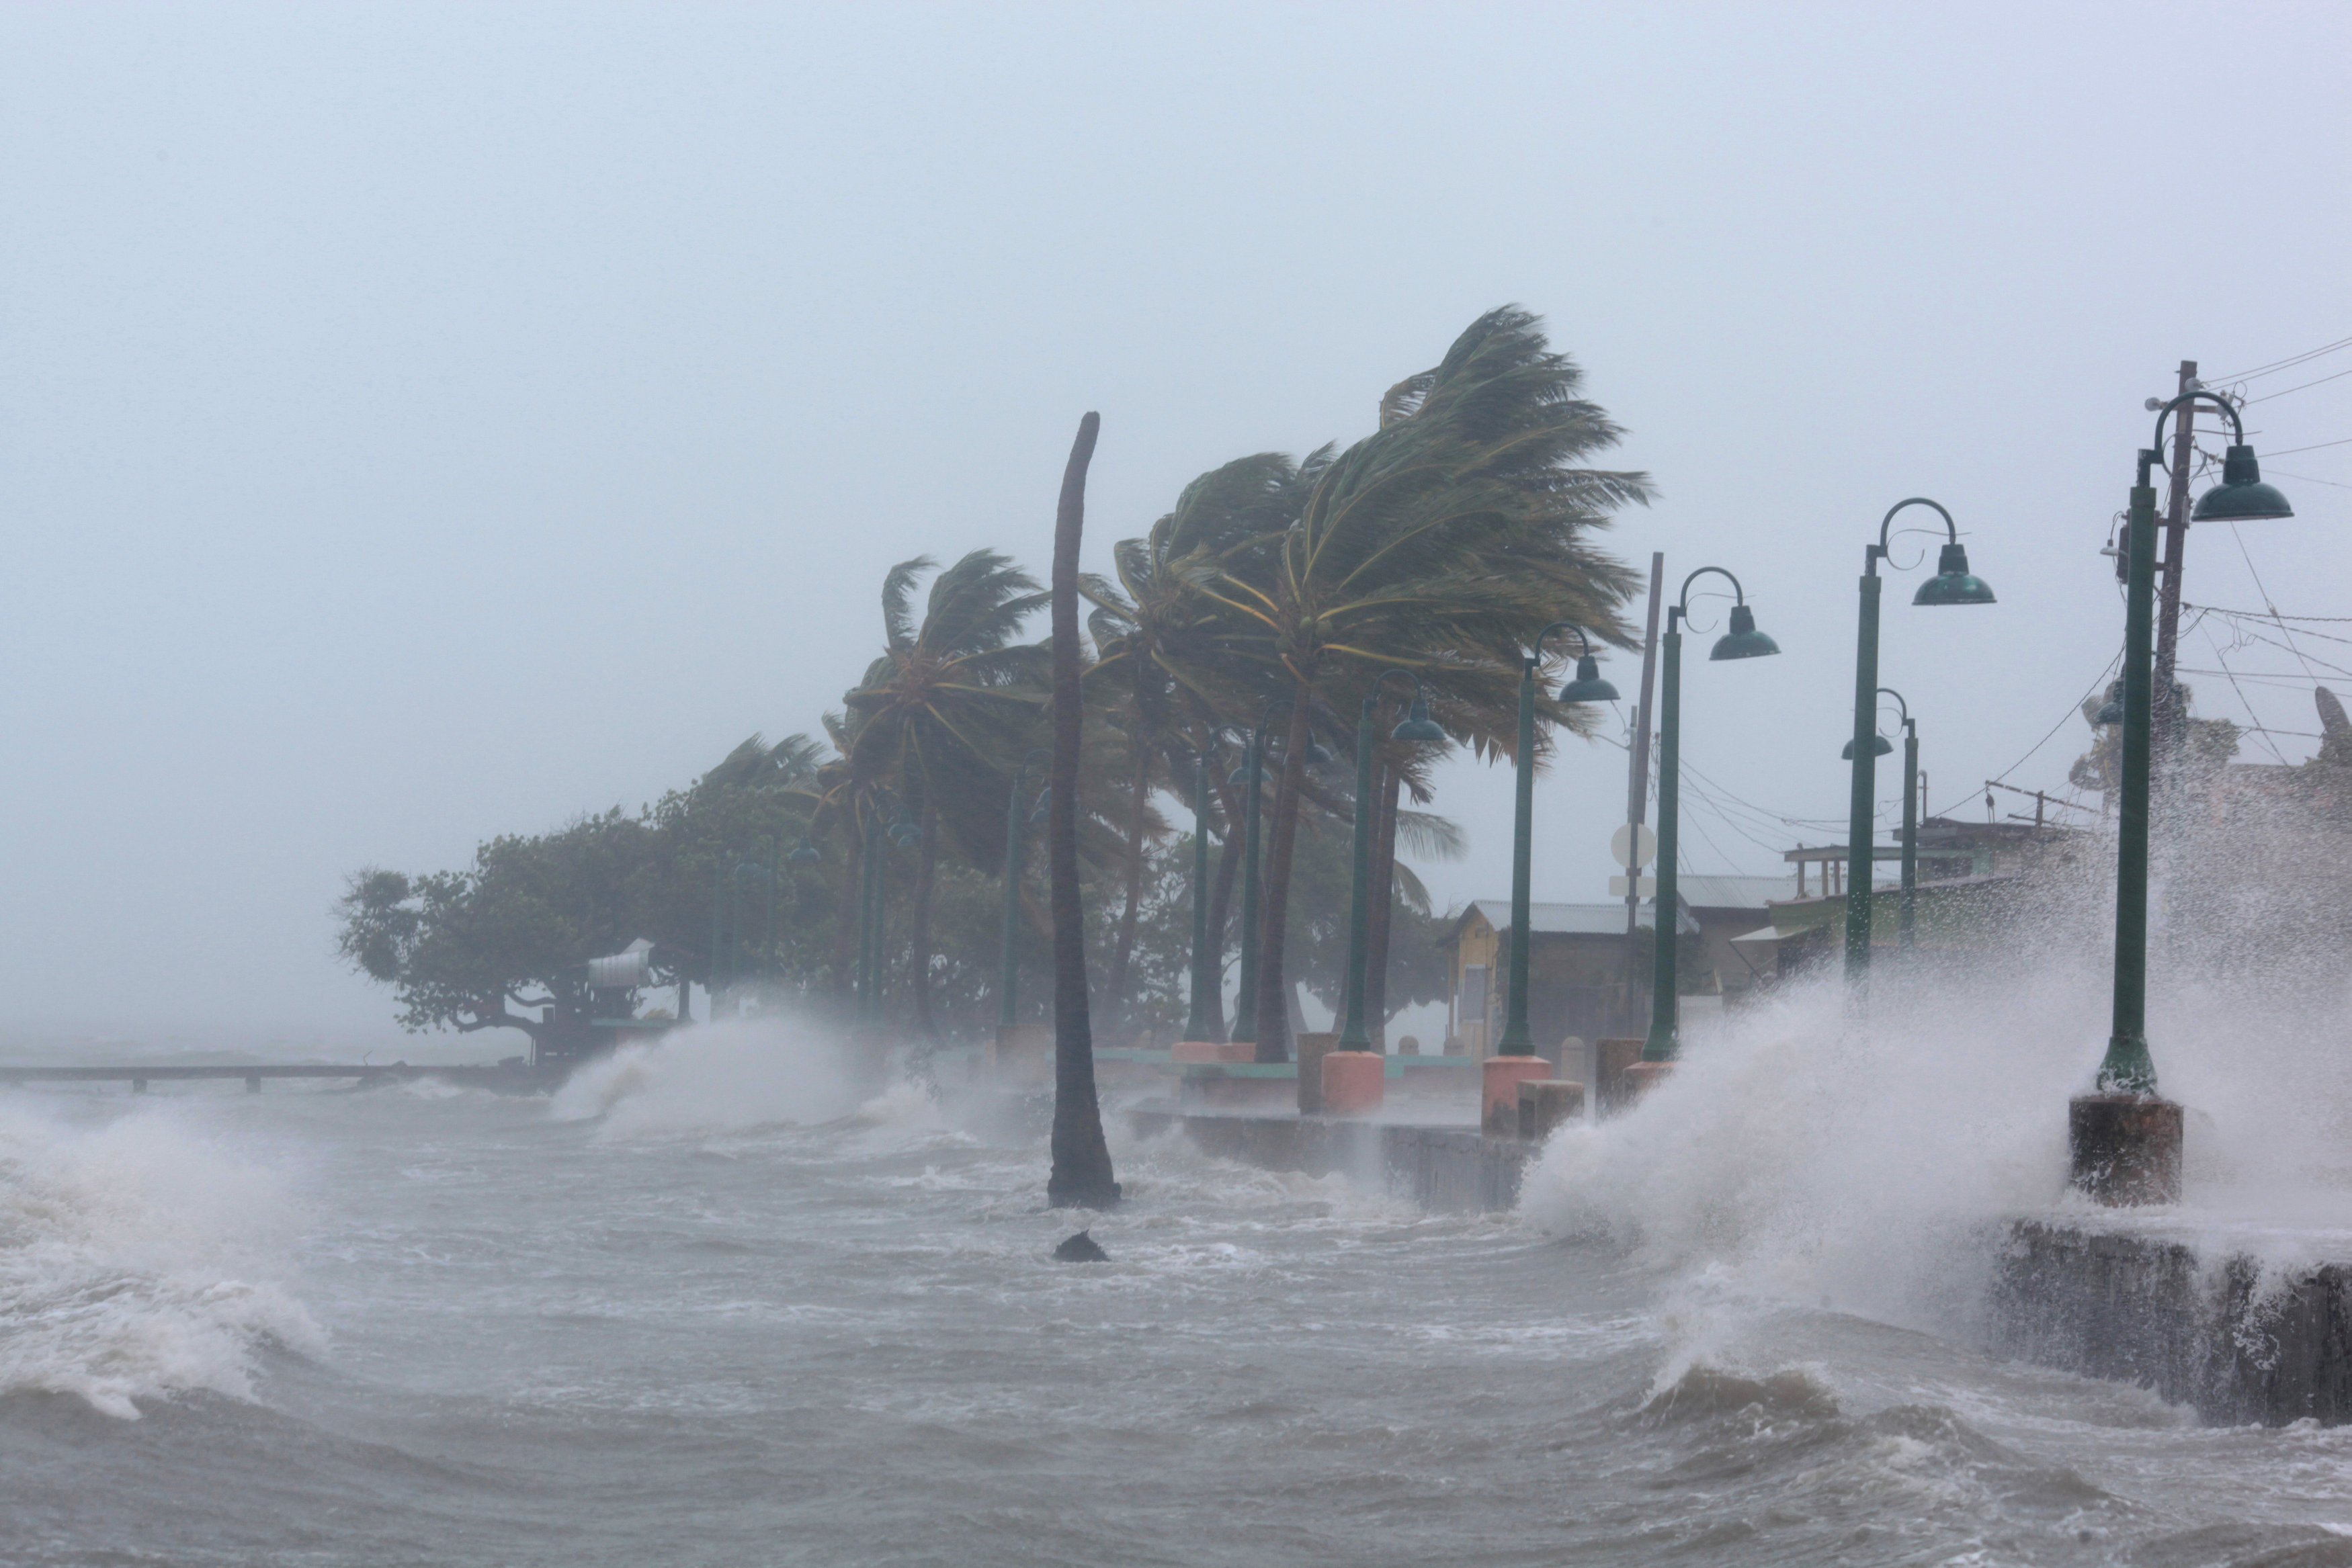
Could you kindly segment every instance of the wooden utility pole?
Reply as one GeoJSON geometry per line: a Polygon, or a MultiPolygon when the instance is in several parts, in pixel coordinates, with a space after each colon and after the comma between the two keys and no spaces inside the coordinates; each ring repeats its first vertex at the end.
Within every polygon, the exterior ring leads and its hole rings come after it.
{"type": "MultiPolygon", "coordinates": [[[[2195,406],[2191,404],[2176,410],[2170,465],[2171,470],[2163,554],[2159,567],[2158,622],[2152,691],[2152,755],[2158,771],[2169,771],[2175,764],[2186,718],[2176,701],[2175,664],[2182,587],[2182,567],[2188,520],[2195,406]]],[[[2185,361],[2179,364],[2178,393],[2184,395],[2198,388],[2196,361],[2185,361]]]]}
{"type": "Polygon", "coordinates": [[[1663,552],[1654,552],[1650,578],[1644,646],[1634,734],[1629,751],[1629,789],[1626,819],[1634,842],[1625,869],[1627,880],[1625,936],[1624,1009],[1626,1016],[1622,1032],[1628,1035],[1642,1033],[1645,1027],[1633,1018],[1635,996],[1639,994],[1634,974],[1638,928],[1640,830],[1645,819],[1649,780],[1648,772],[1654,692],[1663,590],[1663,552]]]}

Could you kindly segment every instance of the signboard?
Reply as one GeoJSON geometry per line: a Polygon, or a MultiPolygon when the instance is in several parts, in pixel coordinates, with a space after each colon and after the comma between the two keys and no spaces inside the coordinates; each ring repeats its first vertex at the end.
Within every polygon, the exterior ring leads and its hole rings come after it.
{"type": "MultiPolygon", "coordinates": [[[[1612,835],[1611,844],[1612,862],[1618,865],[1638,867],[1649,864],[1655,857],[1657,846],[1655,834],[1646,824],[1629,824],[1619,827],[1612,835]]],[[[1622,887],[1614,890],[1622,894],[1622,887]]]]}

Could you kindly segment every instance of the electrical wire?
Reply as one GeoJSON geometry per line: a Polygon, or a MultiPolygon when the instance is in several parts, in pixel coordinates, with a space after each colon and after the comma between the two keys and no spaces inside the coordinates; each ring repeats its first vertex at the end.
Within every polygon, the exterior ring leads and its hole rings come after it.
{"type": "MultiPolygon", "coordinates": [[[[2064,726],[2068,719],[2079,716],[2084,703],[2102,689],[2120,663],[2122,654],[2119,650],[2107,663],[2089,687],[2070,706],[2065,713],[2029,751],[1988,782],[2001,783],[2039,752],[2064,726]]],[[[1973,800],[1976,789],[1972,787],[1964,792],[1962,798],[1973,800]]],[[[1925,811],[1923,805],[1923,814],[1933,815],[1933,811],[1925,811]]],[[[1951,809],[1958,810],[1957,803],[1951,809]]]]}
{"type": "Polygon", "coordinates": [[[2248,400],[2246,406],[2273,400],[2347,376],[2352,376],[2352,370],[2346,370],[2275,392],[2266,394],[2263,397],[2248,400]]]}
{"type": "Polygon", "coordinates": [[[2283,360],[2258,366],[2250,371],[2212,378],[2214,383],[2241,382],[2280,371],[2315,358],[2352,346],[2352,338],[2346,338],[2283,360]]]}
{"type": "Polygon", "coordinates": [[[2352,444],[2352,436],[2272,453],[2271,456],[2284,455],[2352,444]]]}

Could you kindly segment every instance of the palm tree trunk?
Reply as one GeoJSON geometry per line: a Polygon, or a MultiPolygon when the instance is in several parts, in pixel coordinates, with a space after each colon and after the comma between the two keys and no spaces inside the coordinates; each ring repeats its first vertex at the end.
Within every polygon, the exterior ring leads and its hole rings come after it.
{"type": "Polygon", "coordinates": [[[937,850],[938,814],[928,800],[922,808],[919,866],[910,915],[911,968],[909,976],[917,1023],[925,1037],[936,1041],[940,1033],[934,1016],[931,986],[931,915],[934,898],[937,850]]]}
{"type": "Polygon", "coordinates": [[[833,988],[837,998],[845,998],[852,992],[857,979],[853,971],[864,919],[863,876],[864,835],[853,819],[844,835],[848,848],[836,913],[831,963],[833,988]]]}
{"type": "Polygon", "coordinates": [[[1374,798],[1379,815],[1375,823],[1369,893],[1368,952],[1366,984],[1366,1014],[1368,1030],[1375,1051],[1385,1052],[1388,1009],[1386,1002],[1397,821],[1402,779],[1401,772],[1391,765],[1381,766],[1374,798]]]}
{"type": "Polygon", "coordinates": [[[1087,986],[1082,906],[1076,838],[1082,706],[1078,646],[1077,578],[1086,476],[1100,425],[1097,413],[1084,415],[1066,466],[1057,509],[1051,584],[1053,706],[1052,795],[1048,831],[1055,967],[1055,1093],[1048,1194],[1050,1207],[1110,1207],[1121,1197],[1104,1135],[1096,1083],[1087,986]]]}
{"type": "Polygon", "coordinates": [[[1145,808],[1149,798],[1150,752],[1142,743],[1140,714],[1135,716],[1138,727],[1129,793],[1129,839],[1123,893],[1124,902],[1107,980],[1107,1016],[1114,1030],[1122,1025],[1127,1016],[1131,957],[1139,919],[1140,892],[1145,856],[1145,808]]]}
{"type": "Polygon", "coordinates": [[[1284,966],[1287,889],[1294,855],[1300,802],[1300,787],[1309,734],[1308,717],[1312,686],[1302,679],[1291,705],[1260,905],[1260,944],[1255,1005],[1256,1060],[1264,1063],[1289,1061],[1290,1017],[1284,966]]]}

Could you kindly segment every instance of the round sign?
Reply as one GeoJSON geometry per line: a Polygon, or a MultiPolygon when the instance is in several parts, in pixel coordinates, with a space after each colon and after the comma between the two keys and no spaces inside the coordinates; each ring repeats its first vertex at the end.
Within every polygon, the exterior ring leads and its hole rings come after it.
{"type": "Polygon", "coordinates": [[[1655,857],[1657,845],[1655,834],[1646,824],[1628,824],[1619,827],[1612,835],[1611,841],[1612,862],[1619,865],[1646,865],[1655,857]]]}

